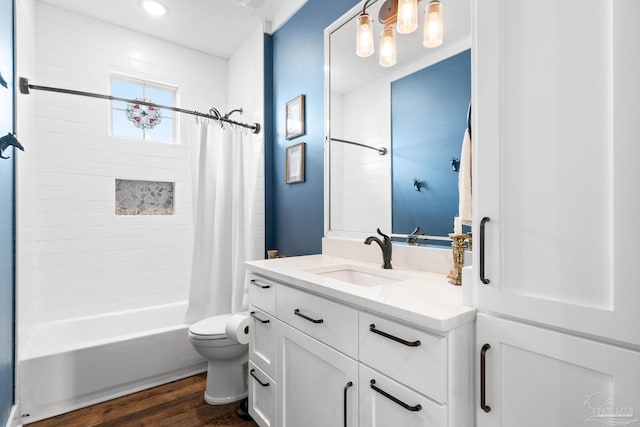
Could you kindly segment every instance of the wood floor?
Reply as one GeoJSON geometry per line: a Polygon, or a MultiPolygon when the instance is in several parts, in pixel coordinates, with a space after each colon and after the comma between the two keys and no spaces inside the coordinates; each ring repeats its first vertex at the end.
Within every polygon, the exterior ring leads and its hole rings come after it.
{"type": "Polygon", "coordinates": [[[182,427],[212,426],[237,427],[257,427],[254,422],[240,419],[235,412],[238,403],[217,406],[209,405],[204,401],[203,396],[206,383],[205,373],[198,375],[81,409],[27,425],[30,427],[88,427],[92,426],[113,427],[153,426],[182,427]]]}

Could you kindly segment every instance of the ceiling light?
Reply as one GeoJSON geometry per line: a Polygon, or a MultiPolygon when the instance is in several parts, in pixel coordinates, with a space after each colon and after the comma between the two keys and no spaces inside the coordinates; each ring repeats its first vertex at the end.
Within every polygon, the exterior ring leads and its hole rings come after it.
{"type": "Polygon", "coordinates": [[[148,0],[150,1],[144,1],[142,4],[143,8],[150,14],[156,16],[161,16],[166,14],[166,7],[160,3],[156,1],[148,0]]]}
{"type": "MultiPolygon", "coordinates": [[[[378,15],[378,21],[384,26],[380,39],[380,50],[379,63],[383,66],[393,66],[396,62],[396,39],[393,25],[397,26],[396,31],[400,34],[410,34],[418,28],[418,0],[383,0],[378,15]]],[[[443,21],[442,6],[439,0],[430,0],[425,10],[424,21],[423,45],[429,48],[438,47],[443,43],[443,21]]],[[[373,33],[373,22],[366,10],[367,6],[372,0],[365,0],[362,13],[357,17],[356,54],[361,57],[366,57],[374,54],[373,33]]]]}

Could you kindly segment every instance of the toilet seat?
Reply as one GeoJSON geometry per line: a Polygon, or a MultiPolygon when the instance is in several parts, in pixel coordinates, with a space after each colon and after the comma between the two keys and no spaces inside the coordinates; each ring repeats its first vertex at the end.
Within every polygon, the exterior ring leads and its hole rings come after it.
{"type": "Polygon", "coordinates": [[[225,328],[228,321],[232,314],[225,314],[204,319],[192,324],[189,328],[189,335],[195,339],[210,340],[218,340],[227,338],[225,328]]]}

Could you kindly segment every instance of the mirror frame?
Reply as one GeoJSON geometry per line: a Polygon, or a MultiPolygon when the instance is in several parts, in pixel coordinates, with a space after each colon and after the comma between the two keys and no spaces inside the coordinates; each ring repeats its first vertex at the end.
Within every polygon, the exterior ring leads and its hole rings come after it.
{"type": "MultiPolygon", "coordinates": [[[[324,31],[324,167],[324,238],[365,239],[370,233],[355,231],[341,231],[331,230],[331,146],[331,108],[330,104],[331,88],[331,58],[330,35],[356,17],[362,12],[363,0],[326,27],[324,31]]],[[[417,68],[407,72],[406,68],[399,68],[389,73],[396,79],[401,78],[442,61],[472,47],[471,34],[466,38],[446,44],[433,54],[417,60],[408,66],[417,68]]],[[[418,235],[418,239],[424,239],[425,243],[420,243],[421,247],[429,244],[428,240],[452,241],[448,236],[429,236],[425,239],[418,235]]],[[[396,243],[402,243],[396,239],[406,241],[408,234],[389,233],[396,243]]],[[[438,249],[440,248],[450,250],[447,246],[436,245],[431,247],[438,249]]],[[[392,144],[388,154],[392,155],[393,149],[392,144]]],[[[377,0],[373,3],[384,2],[384,0],[377,0]]],[[[472,81],[474,73],[471,69],[472,81]]],[[[473,63],[473,49],[471,53],[473,63]]],[[[472,84],[472,98],[473,96],[473,82],[472,84]]],[[[453,217],[451,222],[453,227],[453,217]]]]}

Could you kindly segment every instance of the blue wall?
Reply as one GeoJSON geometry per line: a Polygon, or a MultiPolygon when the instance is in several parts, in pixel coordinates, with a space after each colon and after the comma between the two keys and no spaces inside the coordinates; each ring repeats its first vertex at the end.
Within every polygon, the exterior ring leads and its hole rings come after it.
{"type": "Polygon", "coordinates": [[[392,204],[392,228],[394,233],[409,233],[419,224],[422,232],[431,235],[445,236],[453,231],[453,218],[458,215],[458,173],[452,170],[450,162],[451,157],[460,158],[462,142],[467,123],[467,111],[471,96],[471,80],[470,51],[468,50],[396,81],[392,82],[391,90],[392,128],[392,204]],[[427,185],[418,192],[414,186],[414,177],[427,185]]]}
{"type": "MultiPolygon", "coordinates": [[[[11,159],[0,159],[0,425],[5,425],[14,402],[14,234],[14,167],[13,152],[10,148],[4,152],[5,158],[10,155],[11,159]]],[[[8,84],[8,90],[0,85],[0,137],[14,129],[13,117],[13,0],[0,0],[0,72],[8,84]]]]}
{"type": "Polygon", "coordinates": [[[266,174],[267,200],[271,194],[271,206],[266,206],[266,249],[276,248],[285,256],[321,253],[321,240],[324,230],[324,150],[324,29],[359,2],[354,0],[309,0],[291,19],[272,36],[273,66],[272,102],[265,104],[273,107],[273,127],[267,136],[266,149],[272,148],[272,162],[266,157],[266,174]],[[306,134],[292,140],[285,140],[285,103],[300,94],[306,94],[306,134]],[[305,183],[286,185],[285,180],[285,147],[300,142],[306,142],[305,183]]]}

